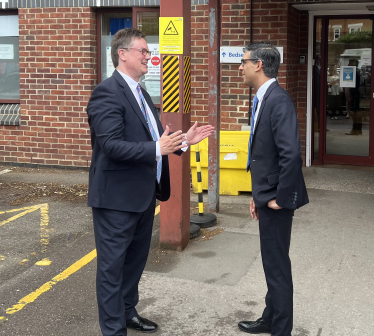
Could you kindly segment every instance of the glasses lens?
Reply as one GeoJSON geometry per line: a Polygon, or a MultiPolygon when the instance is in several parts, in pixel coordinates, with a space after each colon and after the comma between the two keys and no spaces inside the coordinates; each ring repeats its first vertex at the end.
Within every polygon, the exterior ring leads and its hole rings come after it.
{"type": "Polygon", "coordinates": [[[144,56],[151,55],[151,52],[148,50],[144,48],[140,51],[142,51],[142,53],[144,56]]]}

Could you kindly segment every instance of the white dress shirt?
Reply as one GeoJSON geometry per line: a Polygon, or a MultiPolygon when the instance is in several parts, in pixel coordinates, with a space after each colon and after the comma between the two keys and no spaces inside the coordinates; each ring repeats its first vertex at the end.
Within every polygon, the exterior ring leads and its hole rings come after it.
{"type": "Polygon", "coordinates": [[[259,101],[257,105],[254,122],[254,127],[253,132],[255,132],[256,123],[257,119],[261,106],[264,96],[266,92],[269,87],[276,79],[274,77],[263,84],[258,90],[256,94],[259,101]]]}

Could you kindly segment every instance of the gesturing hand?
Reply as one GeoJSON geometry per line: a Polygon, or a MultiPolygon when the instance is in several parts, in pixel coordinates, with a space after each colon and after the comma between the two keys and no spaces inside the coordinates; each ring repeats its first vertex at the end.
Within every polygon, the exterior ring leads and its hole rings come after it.
{"type": "Polygon", "coordinates": [[[162,135],[159,140],[161,155],[167,155],[172,153],[182,148],[187,146],[187,144],[181,144],[185,139],[185,137],[180,130],[169,135],[169,129],[168,125],[166,125],[164,133],[162,135]]]}
{"type": "Polygon", "coordinates": [[[195,124],[190,128],[186,134],[186,138],[188,146],[189,145],[193,145],[200,142],[201,141],[207,137],[213,134],[215,127],[208,125],[197,127],[197,122],[195,122],[195,124]]]}

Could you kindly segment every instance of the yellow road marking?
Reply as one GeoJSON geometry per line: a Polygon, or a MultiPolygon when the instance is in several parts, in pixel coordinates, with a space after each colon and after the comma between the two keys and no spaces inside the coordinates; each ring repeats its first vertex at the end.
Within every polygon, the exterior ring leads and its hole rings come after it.
{"type": "MultiPolygon", "coordinates": [[[[43,204],[35,205],[33,206],[20,208],[18,209],[14,209],[6,211],[0,211],[0,215],[6,213],[11,213],[19,211],[23,211],[12,217],[6,220],[0,222],[0,227],[25,215],[40,209],[41,213],[40,228],[40,234],[41,252],[44,253],[46,252],[49,245],[49,232],[53,230],[48,228],[49,226],[49,206],[48,202],[43,204]]],[[[51,261],[48,263],[40,263],[46,265],[50,265],[51,261]]],[[[19,263],[22,264],[26,261],[24,260],[19,263]]]]}
{"type": "Polygon", "coordinates": [[[35,265],[40,266],[49,266],[52,262],[47,258],[45,258],[35,263],[35,265]]]}
{"type": "Polygon", "coordinates": [[[158,205],[155,209],[155,216],[159,214],[157,213],[160,213],[160,205],[158,205]]]}
{"type": "MultiPolygon", "coordinates": [[[[31,293],[23,298],[15,305],[7,309],[6,310],[6,314],[13,314],[19,311],[24,308],[28,304],[34,302],[40,295],[48,291],[55,285],[59,282],[64,280],[90,262],[96,257],[96,249],[85,256],[76,262],[61,273],[56,276],[50,281],[44,284],[35,291],[31,293]]],[[[4,316],[0,316],[0,321],[6,318],[4,316]]]]}

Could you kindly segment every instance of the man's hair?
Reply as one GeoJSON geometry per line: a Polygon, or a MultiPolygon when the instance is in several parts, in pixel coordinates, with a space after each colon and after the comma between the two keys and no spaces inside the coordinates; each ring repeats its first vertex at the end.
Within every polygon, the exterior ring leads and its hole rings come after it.
{"type": "Polygon", "coordinates": [[[127,29],[122,29],[116,32],[111,43],[111,54],[112,60],[114,67],[117,67],[119,63],[118,60],[119,56],[118,55],[118,50],[123,49],[131,47],[134,39],[140,39],[145,38],[145,34],[140,31],[136,29],[130,28],[125,28],[127,29]]]}
{"type": "Polygon", "coordinates": [[[263,71],[266,77],[273,78],[277,77],[280,64],[280,54],[278,50],[275,46],[270,43],[264,42],[255,43],[249,44],[242,50],[245,52],[250,52],[251,59],[257,59],[262,61],[263,65],[263,71]]]}

